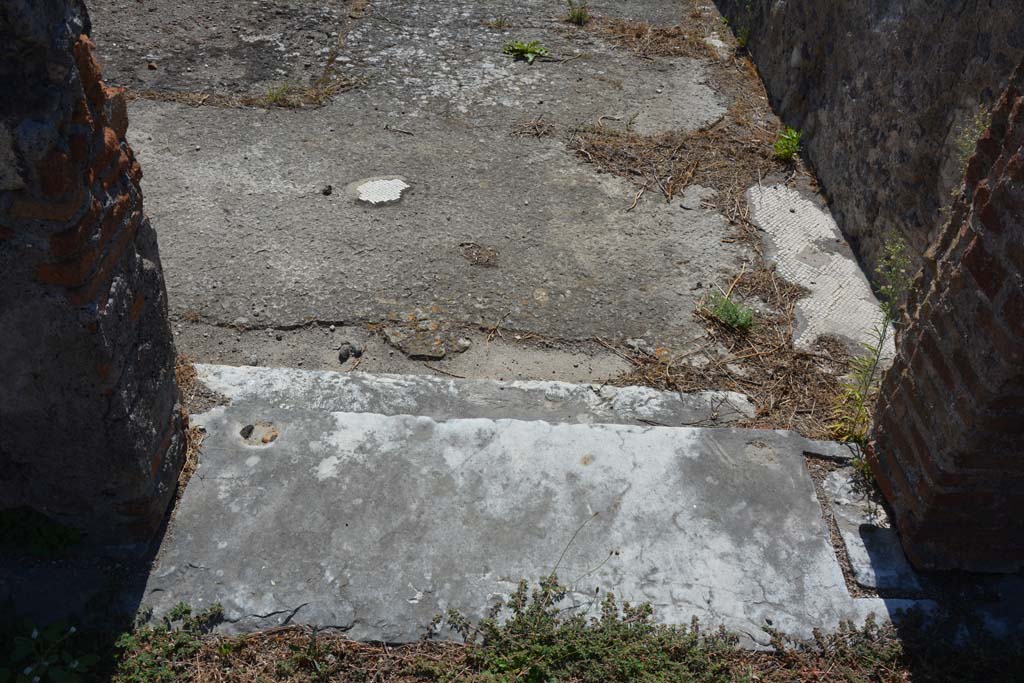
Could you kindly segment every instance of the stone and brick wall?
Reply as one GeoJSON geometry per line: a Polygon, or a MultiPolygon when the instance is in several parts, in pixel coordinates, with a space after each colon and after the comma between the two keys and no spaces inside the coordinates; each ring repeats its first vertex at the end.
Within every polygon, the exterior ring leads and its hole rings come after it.
{"type": "Polygon", "coordinates": [[[715,0],[734,32],[749,37],[749,48],[763,78],[772,104],[786,123],[804,130],[804,158],[810,162],[828,197],[833,215],[871,274],[889,233],[904,237],[915,257],[920,259],[938,235],[953,193],[960,183],[965,162],[958,148],[959,133],[966,128],[980,107],[989,107],[999,98],[1015,66],[1024,55],[1024,26],[1021,2],[987,2],[983,0],[831,0],[715,0]]]}
{"type": "Polygon", "coordinates": [[[940,237],[926,255],[908,308],[909,322],[898,337],[898,355],[883,384],[874,451],[870,463],[895,515],[908,555],[917,566],[930,569],[1013,570],[1024,568],[1024,61],[994,111],[991,127],[983,136],[967,168],[963,190],[940,237]]]}
{"type": "Polygon", "coordinates": [[[0,10],[0,196],[0,464],[0,509],[27,505],[85,531],[93,542],[131,544],[147,540],[162,523],[184,456],[183,420],[174,375],[174,348],[166,315],[167,301],[155,234],[146,217],[140,187],[141,169],[124,137],[128,124],[124,91],[104,85],[88,32],[88,17],[80,0],[5,0],[0,10]]]}

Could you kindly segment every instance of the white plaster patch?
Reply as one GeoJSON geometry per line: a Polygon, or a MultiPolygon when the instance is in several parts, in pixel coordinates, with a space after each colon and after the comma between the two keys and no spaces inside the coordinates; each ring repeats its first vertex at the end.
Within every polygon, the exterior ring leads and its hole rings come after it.
{"type": "Polygon", "coordinates": [[[322,481],[337,477],[338,473],[338,467],[341,459],[337,456],[329,456],[320,461],[314,471],[318,481],[322,481]]]}
{"type": "Polygon", "coordinates": [[[246,465],[249,467],[255,467],[260,461],[260,456],[250,456],[246,461],[246,465]]]}
{"type": "MultiPolygon", "coordinates": [[[[780,185],[751,188],[748,192],[754,222],[767,233],[769,245],[767,257],[776,267],[779,274],[789,281],[807,288],[811,293],[796,303],[798,324],[794,336],[794,346],[808,351],[821,335],[832,335],[846,338],[858,344],[872,342],[872,330],[882,319],[882,312],[869,284],[831,215],[793,189],[780,185]]],[[[891,338],[884,351],[884,356],[891,357],[893,353],[891,338]]]]}

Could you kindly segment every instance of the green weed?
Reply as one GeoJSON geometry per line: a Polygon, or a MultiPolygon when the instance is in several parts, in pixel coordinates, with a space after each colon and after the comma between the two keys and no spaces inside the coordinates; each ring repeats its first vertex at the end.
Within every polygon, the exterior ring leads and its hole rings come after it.
{"type": "Polygon", "coordinates": [[[279,85],[270,87],[264,99],[265,106],[292,107],[297,106],[297,104],[292,96],[296,88],[289,83],[279,85]]]}
{"type": "Polygon", "coordinates": [[[113,683],[174,683],[181,680],[181,674],[191,657],[198,653],[203,646],[203,638],[222,617],[222,608],[218,603],[204,611],[194,614],[189,606],[182,603],[176,606],[155,625],[142,626],[131,632],[123,634],[115,643],[121,654],[113,679],[113,683]]]}
{"type": "Polygon", "coordinates": [[[567,0],[568,10],[567,21],[578,26],[585,26],[591,19],[587,0],[567,0]]]}
{"type": "Polygon", "coordinates": [[[958,127],[954,140],[954,146],[961,169],[965,169],[968,162],[975,152],[979,140],[991,124],[991,112],[981,104],[971,116],[958,127]]]}
{"type": "MultiPolygon", "coordinates": [[[[890,237],[885,243],[877,268],[879,297],[882,319],[873,329],[871,341],[863,344],[864,353],[853,360],[851,371],[844,380],[833,411],[832,433],[840,441],[856,443],[863,448],[867,446],[873,423],[873,407],[878,397],[882,378],[881,365],[885,347],[899,318],[899,309],[912,287],[911,264],[906,243],[899,237],[890,237]]],[[[870,469],[863,457],[858,455],[854,463],[855,470],[864,484],[873,481],[870,469]]]]}
{"type": "Polygon", "coordinates": [[[801,150],[802,136],[802,132],[791,127],[787,127],[780,135],[776,141],[774,147],[775,158],[784,162],[792,162],[801,150]]]}
{"type": "Polygon", "coordinates": [[[755,320],[755,314],[752,308],[737,303],[729,296],[717,292],[712,294],[707,303],[707,309],[710,314],[723,325],[737,332],[746,333],[753,328],[755,320]]]}
{"type": "Polygon", "coordinates": [[[486,26],[491,29],[498,30],[504,30],[512,27],[512,19],[507,16],[500,16],[487,22],[486,26]]]}
{"type": "Polygon", "coordinates": [[[751,35],[751,29],[747,26],[742,26],[737,33],[737,44],[742,49],[747,49],[751,35]]]}
{"type": "Polygon", "coordinates": [[[550,56],[550,51],[538,41],[532,41],[528,43],[516,40],[507,42],[504,47],[503,53],[512,56],[514,60],[525,60],[528,64],[532,64],[539,57],[546,57],[550,56]]]}
{"type": "Polygon", "coordinates": [[[488,618],[475,625],[455,610],[435,620],[435,625],[445,623],[464,638],[471,647],[466,655],[469,669],[480,672],[478,680],[496,683],[566,681],[579,683],[650,682],[687,681],[697,683],[725,683],[733,680],[731,660],[739,639],[721,629],[707,633],[702,632],[695,619],[690,627],[653,624],[651,605],[619,604],[611,593],[600,599],[600,616],[588,618],[563,604],[569,590],[553,575],[541,581],[532,592],[523,580],[506,603],[493,610],[488,618]]]}

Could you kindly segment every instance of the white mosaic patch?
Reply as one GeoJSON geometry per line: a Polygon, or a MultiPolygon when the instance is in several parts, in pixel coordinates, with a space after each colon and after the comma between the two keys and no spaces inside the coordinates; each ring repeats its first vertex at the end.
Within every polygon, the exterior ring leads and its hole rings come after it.
{"type": "MultiPolygon", "coordinates": [[[[751,188],[748,192],[753,220],[768,236],[768,258],[785,279],[810,290],[810,294],[796,302],[798,324],[794,336],[794,344],[798,349],[809,350],[820,335],[835,335],[860,343],[873,341],[872,330],[882,319],[882,312],[866,278],[830,214],[792,188],[776,185],[751,188]]],[[[890,358],[893,354],[891,336],[882,355],[890,358]]]]}
{"type": "Polygon", "coordinates": [[[372,179],[357,186],[358,200],[376,205],[395,202],[401,199],[403,191],[411,186],[400,178],[387,178],[383,179],[372,179]]]}

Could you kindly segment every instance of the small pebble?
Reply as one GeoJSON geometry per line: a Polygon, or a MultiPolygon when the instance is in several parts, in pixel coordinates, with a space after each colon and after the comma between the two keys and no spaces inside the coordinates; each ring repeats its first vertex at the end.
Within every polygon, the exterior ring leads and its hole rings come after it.
{"type": "Polygon", "coordinates": [[[358,358],[362,356],[363,351],[361,347],[357,344],[349,342],[345,342],[339,347],[338,358],[340,363],[344,363],[351,358],[358,358]]]}
{"type": "Polygon", "coordinates": [[[332,194],[333,190],[332,185],[328,184],[322,188],[321,192],[324,196],[328,196],[332,194]]]}

